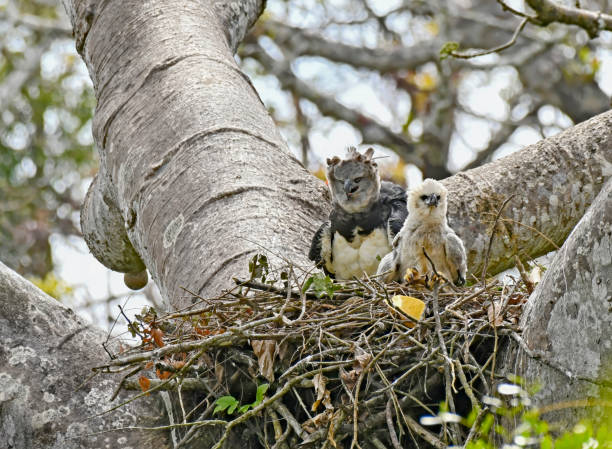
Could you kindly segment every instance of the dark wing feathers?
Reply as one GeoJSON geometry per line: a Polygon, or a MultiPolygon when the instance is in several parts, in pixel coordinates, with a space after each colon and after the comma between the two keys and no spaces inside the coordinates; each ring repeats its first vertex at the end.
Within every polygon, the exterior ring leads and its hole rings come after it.
{"type": "Polygon", "coordinates": [[[330,267],[333,262],[332,248],[333,242],[333,235],[331,231],[331,224],[329,220],[323,223],[316,232],[313,237],[309,253],[309,259],[314,261],[316,265],[321,267],[325,273],[332,277],[334,276],[328,269],[328,263],[330,267]]]}
{"type": "Polygon", "coordinates": [[[406,195],[405,189],[398,185],[390,182],[383,181],[381,184],[380,199],[382,203],[390,208],[389,216],[387,220],[387,231],[390,235],[388,237],[391,242],[401,229],[404,222],[408,215],[406,195]]]}
{"type": "Polygon", "coordinates": [[[313,236],[308,256],[310,260],[311,260],[318,264],[323,260],[322,247],[323,233],[330,231],[330,221],[325,221],[319,228],[313,236]]]}

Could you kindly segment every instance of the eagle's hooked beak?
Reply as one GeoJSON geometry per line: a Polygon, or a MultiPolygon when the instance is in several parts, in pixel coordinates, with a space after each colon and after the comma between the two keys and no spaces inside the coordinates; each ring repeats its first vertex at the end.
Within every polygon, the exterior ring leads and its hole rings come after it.
{"type": "Polygon", "coordinates": [[[425,200],[424,201],[427,206],[432,206],[437,207],[439,200],[437,195],[436,194],[432,194],[428,196],[427,196],[425,200]]]}
{"type": "Polygon", "coordinates": [[[354,184],[351,179],[347,179],[344,183],[344,190],[348,198],[351,194],[355,193],[358,188],[358,185],[354,184]]]}

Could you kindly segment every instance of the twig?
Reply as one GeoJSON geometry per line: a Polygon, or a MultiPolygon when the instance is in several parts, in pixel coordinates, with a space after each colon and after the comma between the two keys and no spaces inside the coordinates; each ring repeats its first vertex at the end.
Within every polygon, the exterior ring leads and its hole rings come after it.
{"type": "Polygon", "coordinates": [[[463,448],[466,448],[468,445],[478,433],[480,428],[480,424],[485,415],[489,411],[488,407],[484,407],[479,410],[477,415],[463,444],[463,448]]]}
{"type": "Polygon", "coordinates": [[[468,59],[480,56],[482,56],[502,51],[514,45],[520,33],[526,25],[530,20],[529,18],[525,17],[521,21],[510,40],[503,44],[496,47],[490,49],[477,52],[461,53],[452,50],[449,54],[455,58],[464,59],[468,59]]]}
{"type": "MultiPolygon", "coordinates": [[[[452,362],[448,354],[441,328],[438,299],[439,283],[436,279],[434,284],[433,299],[433,308],[436,326],[436,334],[437,334],[441,350],[445,361],[444,368],[446,402],[448,403],[450,411],[454,414],[456,410],[451,391],[451,377],[450,375],[452,362]]],[[[459,429],[455,424],[454,427],[455,438],[459,437],[459,429]]],[[[446,426],[445,422],[443,426],[446,426]]]]}
{"type": "Polygon", "coordinates": [[[512,194],[503,202],[496,215],[491,232],[491,235],[488,243],[487,250],[485,254],[485,258],[482,275],[482,280],[483,286],[486,286],[486,273],[488,266],[491,248],[494,239],[496,227],[500,217],[504,209],[511,199],[515,197],[517,194],[512,194]]]}
{"type": "Polygon", "coordinates": [[[389,435],[393,446],[396,449],[402,449],[395,430],[393,422],[392,413],[392,399],[390,398],[387,402],[385,414],[386,414],[386,419],[387,427],[389,431],[389,435]]]}
{"type": "Polygon", "coordinates": [[[139,366],[125,374],[120,382],[108,402],[112,402],[117,396],[128,378],[142,370],[144,368],[143,366],[139,366]]]}

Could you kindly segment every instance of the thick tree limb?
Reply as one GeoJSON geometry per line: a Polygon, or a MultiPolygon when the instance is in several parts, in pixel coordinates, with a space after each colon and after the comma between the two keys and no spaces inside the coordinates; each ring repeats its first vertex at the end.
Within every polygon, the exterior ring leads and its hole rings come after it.
{"type": "MultiPolygon", "coordinates": [[[[556,365],[551,365],[530,357],[515,343],[504,349],[505,371],[523,376],[527,379],[537,379],[541,387],[536,397],[541,406],[580,399],[609,397],[610,385],[610,362],[612,358],[612,314],[610,310],[612,287],[612,180],[609,180],[556,255],[540,283],[530,298],[522,318],[523,338],[530,352],[544,359],[554,360],[556,365]]],[[[586,415],[586,409],[564,408],[555,413],[555,418],[569,424],[586,415]]],[[[595,409],[588,410],[591,417],[607,411],[595,409]]]]}
{"type": "Polygon", "coordinates": [[[518,194],[508,205],[502,217],[502,225],[498,224],[493,242],[488,268],[488,273],[496,273],[514,265],[513,259],[514,253],[524,257],[536,257],[554,249],[553,245],[539,233],[544,234],[559,247],[587,209],[606,181],[612,174],[612,110],[598,116],[548,139],[543,140],[509,156],[453,176],[443,182],[450,192],[449,221],[464,241],[468,255],[468,268],[471,273],[479,273],[483,270],[484,257],[495,213],[506,198],[513,194],[518,194]]]}
{"type": "Polygon", "coordinates": [[[544,26],[556,22],[572,25],[576,25],[584,29],[593,38],[597,36],[601,30],[605,30],[612,31],[612,15],[606,14],[599,11],[592,11],[560,4],[550,0],[527,0],[527,4],[536,12],[536,17],[530,18],[530,21],[544,26]]]}
{"type": "Polygon", "coordinates": [[[109,402],[118,378],[91,378],[91,366],[103,363],[107,357],[100,347],[106,336],[103,332],[92,327],[71,310],[46,295],[16,273],[0,263],[0,447],[37,449],[55,447],[66,449],[98,449],[109,443],[113,447],[146,447],[160,449],[166,448],[166,437],[159,433],[143,433],[114,431],[101,435],[97,432],[135,425],[149,426],[161,423],[161,411],[152,397],[128,405],[108,414],[94,416],[127,399],[127,395],[123,392],[113,404],[109,402]]]}

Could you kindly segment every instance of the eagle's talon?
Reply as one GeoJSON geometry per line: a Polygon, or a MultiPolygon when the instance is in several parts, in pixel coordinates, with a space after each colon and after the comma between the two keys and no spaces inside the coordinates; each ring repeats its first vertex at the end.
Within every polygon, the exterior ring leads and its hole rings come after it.
{"type": "Polygon", "coordinates": [[[421,279],[421,276],[417,269],[413,268],[408,268],[405,273],[404,278],[405,281],[409,284],[415,283],[421,279]]]}

